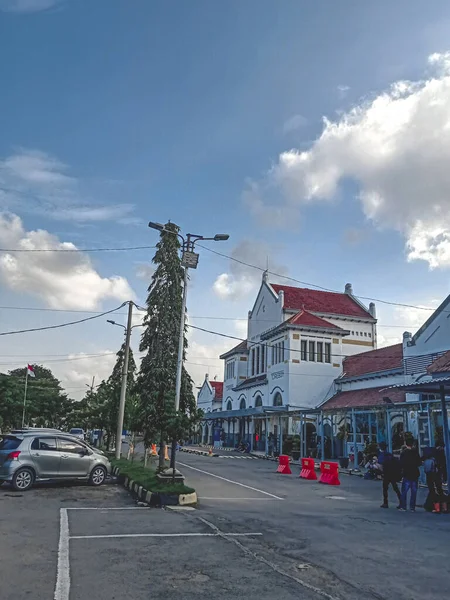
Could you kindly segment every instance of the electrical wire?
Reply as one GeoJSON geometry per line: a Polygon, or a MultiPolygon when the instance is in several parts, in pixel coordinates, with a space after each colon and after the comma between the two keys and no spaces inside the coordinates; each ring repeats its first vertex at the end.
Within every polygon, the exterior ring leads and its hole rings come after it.
{"type": "MultiPolygon", "coordinates": [[[[299,280],[289,276],[277,273],[271,271],[235,258],[222,253],[203,245],[197,244],[200,247],[214,254],[262,272],[267,271],[268,274],[298,283],[302,285],[313,287],[323,291],[342,294],[342,292],[328,288],[323,287],[316,284],[299,280]]],[[[395,302],[385,300],[371,297],[353,295],[354,297],[363,300],[368,300],[384,304],[403,307],[432,311],[436,311],[436,308],[430,307],[426,307],[395,302]]],[[[442,311],[445,312],[450,312],[450,311],[442,311]]]]}
{"type": "Polygon", "coordinates": [[[122,247],[87,248],[46,248],[42,249],[26,248],[0,248],[0,252],[11,253],[43,253],[47,252],[62,253],[70,253],[85,252],[89,253],[100,252],[109,252],[128,251],[152,249],[156,248],[156,246],[146,246],[122,247]]]}
{"type": "Polygon", "coordinates": [[[60,324],[27,329],[11,331],[7,332],[0,332],[0,336],[6,336],[19,334],[40,331],[61,328],[78,324],[90,321],[98,318],[112,313],[118,310],[127,304],[127,302],[124,302],[118,307],[102,313],[74,321],[69,322],[60,324]]]}

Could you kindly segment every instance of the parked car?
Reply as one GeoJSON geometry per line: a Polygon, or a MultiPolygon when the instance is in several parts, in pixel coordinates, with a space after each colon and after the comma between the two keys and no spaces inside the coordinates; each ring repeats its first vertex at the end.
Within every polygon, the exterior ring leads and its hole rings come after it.
{"type": "Polygon", "coordinates": [[[81,428],[72,428],[71,430],[70,428],[69,434],[75,437],[84,441],[85,439],[85,433],[83,429],[81,428]]]}
{"type": "Polygon", "coordinates": [[[107,477],[111,472],[111,465],[107,457],[92,447],[75,438],[71,435],[56,431],[30,429],[17,433],[11,433],[0,437],[0,485],[6,481],[10,483],[16,491],[25,491],[31,488],[35,482],[54,480],[76,480],[89,482],[92,486],[98,486],[104,483],[107,477]]]}

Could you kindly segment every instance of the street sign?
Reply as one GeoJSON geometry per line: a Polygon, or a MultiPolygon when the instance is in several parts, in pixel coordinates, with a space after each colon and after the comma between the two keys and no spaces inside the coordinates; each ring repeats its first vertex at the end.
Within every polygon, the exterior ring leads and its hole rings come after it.
{"type": "Polygon", "coordinates": [[[181,262],[182,266],[195,269],[195,267],[196,269],[198,264],[199,254],[192,252],[188,251],[184,251],[182,256],[182,260],[181,262]]]}

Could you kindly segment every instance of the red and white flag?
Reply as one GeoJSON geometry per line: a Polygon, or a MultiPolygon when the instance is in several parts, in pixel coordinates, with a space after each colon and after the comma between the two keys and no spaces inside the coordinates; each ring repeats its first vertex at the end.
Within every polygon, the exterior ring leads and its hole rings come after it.
{"type": "Polygon", "coordinates": [[[27,375],[34,378],[35,376],[34,367],[28,364],[27,367],[27,375]]]}

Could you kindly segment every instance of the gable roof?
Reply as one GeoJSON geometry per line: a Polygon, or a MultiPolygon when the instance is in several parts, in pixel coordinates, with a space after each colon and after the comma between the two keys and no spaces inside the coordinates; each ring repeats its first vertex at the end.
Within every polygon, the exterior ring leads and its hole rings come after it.
{"type": "Polygon", "coordinates": [[[247,345],[247,341],[245,340],[239,343],[239,344],[228,351],[219,356],[220,360],[228,357],[234,354],[242,353],[247,353],[248,350],[247,345]]]}
{"type": "Polygon", "coordinates": [[[356,377],[365,374],[400,368],[403,366],[403,345],[401,343],[358,354],[345,358],[343,362],[343,377],[356,377]]]}
{"type": "Polygon", "coordinates": [[[438,373],[446,372],[450,372],[450,349],[441,356],[435,360],[432,364],[427,367],[427,373],[431,374],[438,373]]]}
{"type": "Polygon", "coordinates": [[[352,390],[338,393],[323,404],[320,408],[325,411],[330,410],[365,407],[384,406],[389,405],[382,399],[387,396],[394,404],[401,403],[406,401],[406,391],[387,389],[384,387],[376,387],[374,388],[365,388],[356,390],[352,390]]]}
{"type": "Polygon", "coordinates": [[[450,294],[441,304],[430,316],[411,338],[410,345],[414,345],[419,337],[426,331],[431,324],[437,317],[450,303],[450,294]]]}
{"type": "Polygon", "coordinates": [[[314,312],[339,315],[369,319],[375,320],[366,308],[365,310],[351,295],[345,293],[331,292],[301,288],[277,284],[270,284],[277,295],[281,289],[284,293],[284,308],[288,310],[299,310],[303,309],[314,312]]]}
{"type": "Polygon", "coordinates": [[[211,387],[215,390],[215,394],[214,399],[217,400],[222,400],[223,396],[223,382],[215,381],[209,381],[211,387]]]}
{"type": "Polygon", "coordinates": [[[302,309],[296,314],[291,317],[284,323],[287,324],[301,326],[308,326],[320,328],[334,329],[339,330],[343,332],[345,330],[329,322],[322,318],[316,316],[306,310],[302,309]]]}

